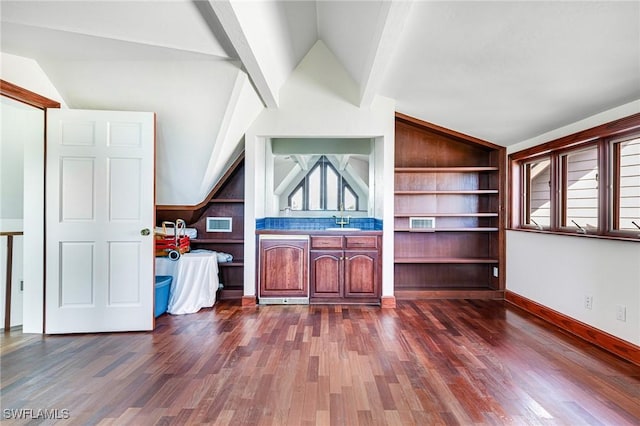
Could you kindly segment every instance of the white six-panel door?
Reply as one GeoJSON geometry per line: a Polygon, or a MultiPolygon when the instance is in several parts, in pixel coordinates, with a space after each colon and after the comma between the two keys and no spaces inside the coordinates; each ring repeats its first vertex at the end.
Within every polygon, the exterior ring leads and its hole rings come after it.
{"type": "Polygon", "coordinates": [[[153,244],[154,210],[155,117],[153,113],[48,109],[47,116],[46,193],[46,272],[45,333],[62,333],[149,330],[153,328],[154,256],[153,244]]]}

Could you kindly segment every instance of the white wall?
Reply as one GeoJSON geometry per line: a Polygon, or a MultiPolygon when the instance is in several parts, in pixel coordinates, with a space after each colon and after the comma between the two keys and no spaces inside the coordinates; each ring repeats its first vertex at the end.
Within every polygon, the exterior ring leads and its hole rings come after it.
{"type": "MultiPolygon", "coordinates": [[[[511,291],[636,345],[640,345],[640,243],[572,236],[554,235],[515,231],[507,231],[506,282],[507,290],[511,291]],[[626,306],[626,322],[616,320],[616,305],[626,306]],[[584,309],[584,296],[593,296],[592,310],[584,309]]],[[[640,112],[640,101],[636,101],[583,120],[509,147],[508,154],[546,142],[640,112]]]]}
{"type": "Polygon", "coordinates": [[[370,108],[357,107],[359,89],[332,53],[319,40],[302,61],[280,91],[280,108],[263,110],[248,130],[245,137],[245,275],[244,293],[247,297],[256,295],[255,270],[255,219],[265,217],[265,161],[266,141],[271,137],[297,137],[376,138],[374,160],[377,167],[373,184],[376,198],[372,211],[375,217],[383,219],[385,226],[383,237],[383,296],[393,296],[393,184],[387,184],[393,182],[395,105],[391,99],[377,97],[370,108]]]}
{"type": "MultiPolygon", "coordinates": [[[[227,131],[226,113],[230,104],[236,102],[232,95],[239,96],[241,90],[234,91],[236,82],[241,71],[230,61],[194,60],[189,61],[147,60],[142,58],[138,60],[70,61],[64,59],[43,61],[42,66],[54,83],[65,90],[64,94],[69,106],[78,109],[128,111],[151,111],[156,113],[156,202],[161,205],[195,205],[203,201],[205,196],[215,184],[215,171],[207,177],[207,171],[220,130],[227,131]],[[207,189],[201,190],[203,178],[213,179],[207,182],[207,189]]],[[[239,139],[232,141],[233,147],[237,146],[239,139]]]]}
{"type": "Polygon", "coordinates": [[[19,130],[29,125],[29,110],[34,109],[17,101],[2,96],[1,103],[1,118],[0,125],[1,129],[0,150],[0,219],[18,219],[22,222],[23,214],[23,204],[24,136],[24,131],[19,130]]]}
{"type": "MultiPolygon", "coordinates": [[[[30,253],[24,258],[23,265],[24,290],[23,295],[23,333],[43,333],[43,271],[44,261],[43,257],[44,227],[44,145],[43,141],[44,129],[44,116],[42,119],[34,120],[28,127],[34,134],[39,134],[38,142],[24,144],[24,213],[23,226],[24,232],[23,247],[24,253],[30,253]]],[[[5,80],[50,99],[58,101],[64,108],[65,104],[60,95],[41,68],[34,60],[4,53],[0,53],[1,66],[0,77],[5,80]]]]}
{"type": "Polygon", "coordinates": [[[38,94],[61,103],[61,107],[67,107],[59,92],[53,85],[38,63],[35,60],[27,58],[0,52],[0,75],[2,79],[38,94]]]}
{"type": "Polygon", "coordinates": [[[507,289],[571,317],[637,345],[640,344],[640,243],[586,238],[580,237],[507,231],[507,289]],[[626,306],[626,323],[616,320],[616,305],[626,306]],[[585,309],[584,296],[593,296],[592,310],[585,309]]]}

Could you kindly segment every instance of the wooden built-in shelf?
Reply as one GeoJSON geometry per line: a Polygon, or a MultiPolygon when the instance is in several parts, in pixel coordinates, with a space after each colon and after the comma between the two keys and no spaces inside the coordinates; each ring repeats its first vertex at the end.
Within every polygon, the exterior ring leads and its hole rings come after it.
{"type": "Polygon", "coordinates": [[[420,213],[398,213],[394,214],[394,217],[430,217],[498,217],[498,213],[485,213],[481,212],[459,213],[420,213]]]}
{"type": "Polygon", "coordinates": [[[158,224],[165,220],[174,221],[179,218],[186,221],[188,227],[195,228],[200,238],[191,239],[191,246],[192,250],[203,249],[231,254],[233,262],[218,263],[218,273],[220,281],[224,286],[219,292],[217,299],[222,300],[236,299],[240,300],[243,296],[244,280],[244,211],[245,207],[244,192],[244,153],[237,158],[202,202],[193,206],[156,206],[156,220],[158,224]],[[232,232],[226,233],[215,232],[207,233],[207,221],[208,217],[230,217],[232,221],[232,232]]]}
{"type": "Polygon", "coordinates": [[[192,239],[191,241],[192,243],[211,244],[240,244],[244,242],[244,240],[242,239],[226,239],[216,238],[202,239],[198,238],[196,239],[192,239]]]}
{"type": "Polygon", "coordinates": [[[240,260],[236,260],[238,261],[226,262],[224,262],[218,263],[218,267],[242,267],[244,266],[244,262],[240,260]]]}
{"type": "Polygon", "coordinates": [[[394,195],[395,204],[394,221],[394,293],[397,299],[459,298],[500,299],[504,297],[504,232],[501,218],[504,207],[505,174],[504,169],[506,151],[503,147],[426,122],[396,113],[395,140],[394,195]],[[434,228],[409,228],[411,217],[435,219],[434,228]]]}
{"type": "Polygon", "coordinates": [[[395,170],[396,173],[444,173],[467,172],[474,172],[495,171],[499,171],[498,167],[396,167],[395,170]]]}
{"type": "Polygon", "coordinates": [[[494,194],[498,194],[499,191],[496,189],[479,189],[475,190],[396,190],[394,195],[479,195],[494,194]]]}
{"type": "Polygon", "coordinates": [[[496,290],[486,287],[477,287],[449,288],[431,289],[409,288],[398,289],[397,284],[394,294],[397,300],[435,299],[455,298],[472,299],[504,299],[505,290],[496,290]]]}
{"type": "Polygon", "coordinates": [[[394,261],[395,264],[494,264],[499,263],[499,259],[489,258],[474,258],[452,257],[413,257],[409,258],[396,258],[394,261]]]}
{"type": "Polygon", "coordinates": [[[244,199],[220,199],[216,198],[218,199],[213,199],[208,202],[210,203],[244,203],[244,199]]]}
{"type": "Polygon", "coordinates": [[[500,229],[496,227],[452,227],[450,228],[428,228],[424,229],[412,228],[395,228],[396,232],[425,233],[442,232],[495,232],[500,229]]]}

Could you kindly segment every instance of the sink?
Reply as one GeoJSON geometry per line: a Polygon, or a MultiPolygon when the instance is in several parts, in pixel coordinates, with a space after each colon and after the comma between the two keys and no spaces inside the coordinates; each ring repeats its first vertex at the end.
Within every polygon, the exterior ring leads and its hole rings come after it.
{"type": "Polygon", "coordinates": [[[360,231],[360,228],[350,227],[329,227],[331,228],[327,228],[324,230],[331,231],[360,231]]]}

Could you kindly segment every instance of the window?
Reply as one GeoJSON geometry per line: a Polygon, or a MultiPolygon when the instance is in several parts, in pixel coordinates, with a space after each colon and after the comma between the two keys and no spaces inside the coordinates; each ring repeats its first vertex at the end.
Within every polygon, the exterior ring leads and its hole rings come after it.
{"type": "Polygon", "coordinates": [[[358,198],[354,191],[347,185],[343,185],[342,190],[343,205],[343,209],[347,211],[354,211],[358,210],[358,198]]]}
{"type": "Polygon", "coordinates": [[[344,210],[348,210],[353,211],[358,210],[358,197],[343,177],[338,172],[329,160],[323,154],[307,174],[289,195],[288,200],[292,210],[314,210],[318,211],[325,210],[333,211],[344,210]]]}
{"type": "Polygon", "coordinates": [[[578,235],[583,235],[640,240],[640,113],[632,116],[522,151],[510,155],[513,200],[519,200],[512,204],[511,229],[527,229],[578,235]]]}
{"type": "Polygon", "coordinates": [[[640,136],[629,140],[619,141],[614,141],[612,148],[613,156],[613,181],[614,185],[613,196],[614,211],[613,220],[613,230],[618,231],[640,232],[640,136]]]}
{"type": "Polygon", "coordinates": [[[598,153],[597,146],[592,146],[585,149],[574,150],[560,156],[561,168],[561,192],[562,196],[561,215],[561,226],[575,230],[582,233],[598,230],[598,182],[599,178],[598,169],[598,153]]]}
{"type": "Polygon", "coordinates": [[[525,203],[525,212],[526,210],[525,224],[534,226],[539,229],[548,228],[551,224],[550,218],[551,190],[551,173],[550,169],[551,163],[549,156],[545,158],[525,163],[524,164],[524,171],[526,182],[526,188],[523,194],[526,194],[525,203]]]}
{"type": "Polygon", "coordinates": [[[289,205],[292,210],[303,210],[304,196],[304,186],[302,182],[298,187],[296,187],[289,197],[289,205]]]}

